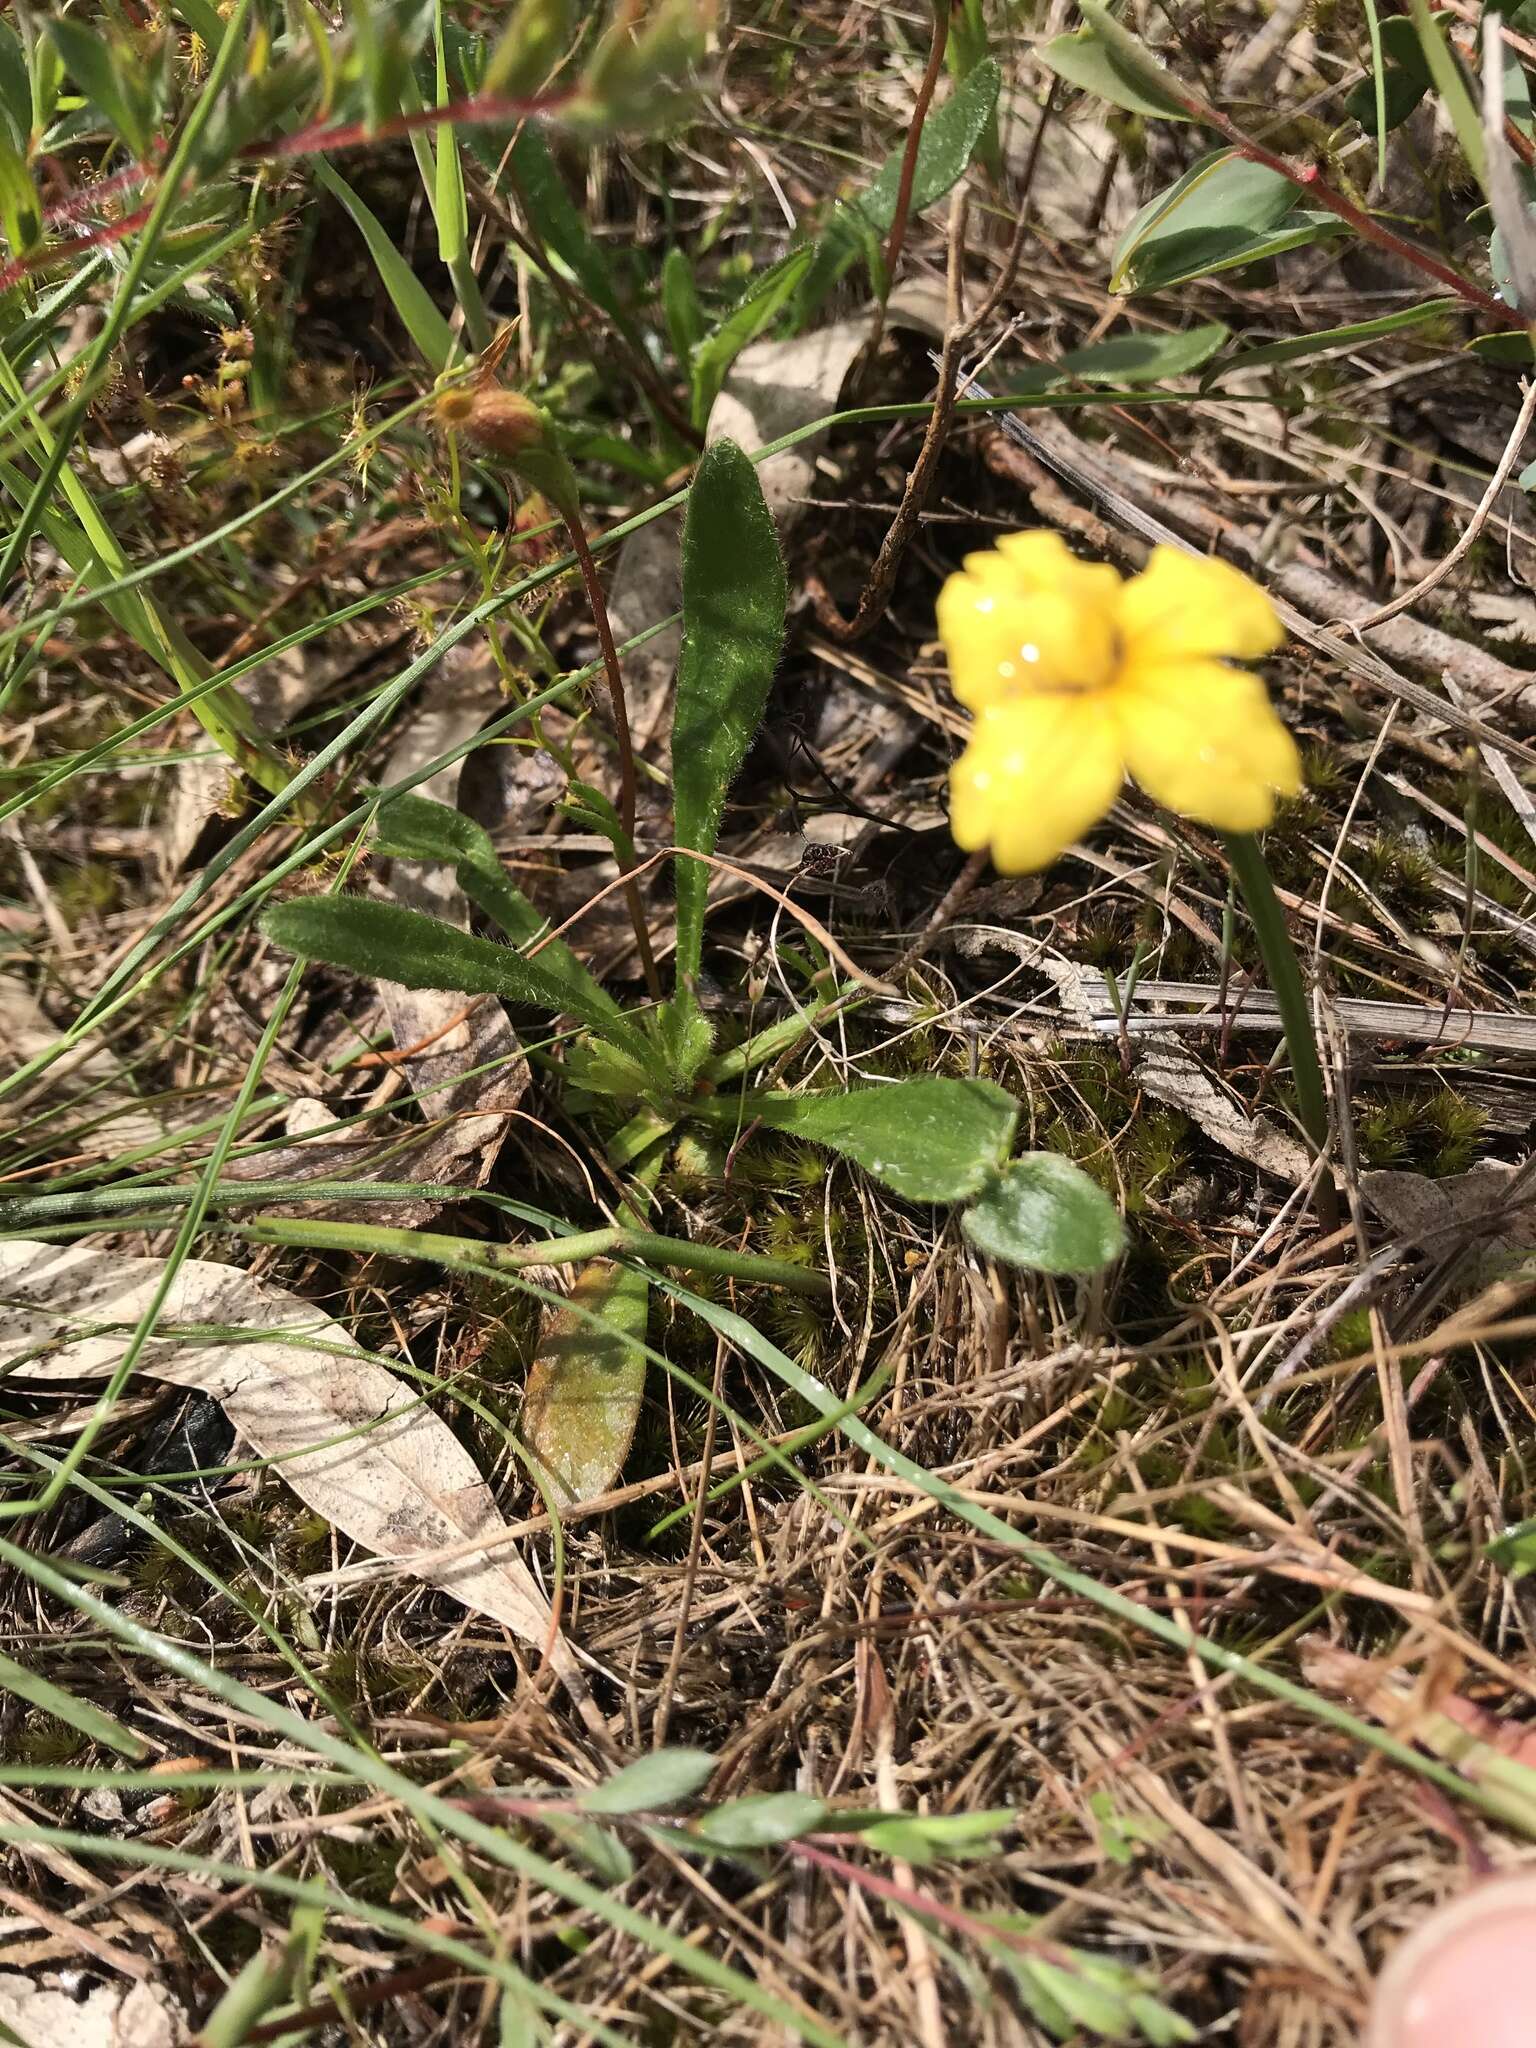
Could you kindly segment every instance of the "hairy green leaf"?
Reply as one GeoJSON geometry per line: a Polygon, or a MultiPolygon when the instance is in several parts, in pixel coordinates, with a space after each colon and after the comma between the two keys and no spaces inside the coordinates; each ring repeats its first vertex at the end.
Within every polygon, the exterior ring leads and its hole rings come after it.
{"type": "Polygon", "coordinates": [[[509,949],[470,935],[455,926],[395,904],[328,895],[278,905],[264,913],[259,923],[269,938],[289,952],[409,987],[493,995],[575,1017],[593,1028],[625,1042],[645,1042],[612,999],[594,983],[586,989],[509,949]]]}
{"type": "Polygon", "coordinates": [[[724,319],[696,348],[693,355],[691,411],[694,425],[702,429],[736,358],[774,319],[794,293],[811,262],[812,251],[808,245],[794,251],[763,274],[724,319]]]}
{"type": "Polygon", "coordinates": [[[984,1187],[977,1201],[961,1216],[964,1235],[986,1255],[1006,1264],[1057,1274],[1093,1273],[1111,1262],[1124,1249],[1124,1229],[1114,1203],[1082,1169],[1059,1154],[1034,1151],[1012,1161],[984,1187]]]}
{"type": "MultiPolygon", "coordinates": [[[[993,122],[1002,78],[995,60],[983,58],[942,105],[929,114],[918,147],[910,198],[910,214],[915,217],[948,193],[963,175],[993,122]]],[[[894,222],[905,145],[888,155],[869,187],[836,210],[814,245],[813,258],[800,289],[798,305],[800,324],[805,324],[843,274],[862,252],[877,251],[894,222]]]]}
{"type": "Polygon", "coordinates": [[[1127,333],[1066,354],[1055,367],[1080,381],[1115,385],[1149,383],[1188,373],[1206,363],[1226,341],[1230,331],[1224,323],[1212,322],[1171,334],[1127,333]]]}
{"type": "Polygon", "coordinates": [[[725,1096],[711,1113],[714,1120],[756,1122],[809,1140],[848,1157],[905,1198],[914,1201],[954,1201],[978,1194],[1006,1159],[1017,1127],[1018,1104],[1006,1091],[987,1081],[926,1077],[908,1081],[825,1094],[749,1093],[742,1102],[725,1096]]]}
{"type": "MultiPolygon", "coordinates": [[[[682,551],[683,639],[679,662],[672,748],[677,843],[704,855],[714,850],[727,791],[761,720],[783,637],[787,590],[779,542],[752,462],[732,440],[715,442],[700,460],[688,498],[682,551]]],[[[679,992],[685,992],[701,964],[708,869],[699,861],[677,861],[677,968],[679,992]]]]}
{"type": "Polygon", "coordinates": [[[670,1808],[701,1790],[716,1769],[717,1757],[699,1748],[664,1747],[623,1766],[609,1778],[581,1794],[580,1803],[586,1812],[614,1815],[670,1808]]]}
{"type": "Polygon", "coordinates": [[[379,852],[390,857],[443,862],[453,866],[461,891],[521,949],[542,940],[535,962],[544,972],[584,989],[587,1001],[600,1005],[605,999],[601,987],[565,942],[547,936],[549,921],[508,878],[488,833],[473,820],[451,807],[409,792],[384,804],[379,812],[376,842],[379,852]]]}
{"type": "Polygon", "coordinates": [[[726,1804],[698,1818],[691,1826],[692,1835],[712,1848],[730,1851],[752,1850],[783,1844],[817,1827],[825,1820],[828,1811],[824,1802],[812,1796],[793,1791],[748,1796],[726,1804]]]}

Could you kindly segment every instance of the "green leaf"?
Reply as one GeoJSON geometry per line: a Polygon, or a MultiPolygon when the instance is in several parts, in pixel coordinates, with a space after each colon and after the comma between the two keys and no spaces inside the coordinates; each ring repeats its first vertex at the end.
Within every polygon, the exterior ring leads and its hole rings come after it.
{"type": "MultiPolygon", "coordinates": [[[[541,129],[535,122],[524,123],[510,152],[510,171],[530,224],[547,250],[562,261],[592,301],[610,315],[631,340],[638,340],[638,330],[615,281],[608,255],[591,233],[574,203],[541,129]]],[[[469,130],[472,145],[479,136],[493,174],[499,170],[501,149],[492,131],[469,130]]]]}
{"type": "Polygon", "coordinates": [[[316,181],[340,201],[362,234],[392,304],[427,367],[438,375],[447,368],[456,350],[451,329],[429,293],[399,251],[376,216],[322,156],[311,160],[316,181]]]}
{"type": "MultiPolygon", "coordinates": [[[[726,794],[761,720],[783,637],[787,588],[779,542],[753,464],[735,442],[722,438],[701,457],[688,498],[682,549],[683,637],[678,669],[672,748],[676,843],[705,855],[714,850],[726,794]]],[[[699,861],[684,859],[675,864],[678,992],[687,992],[701,965],[708,869],[699,861]]]]}
{"type": "Polygon", "coordinates": [[[109,42],[74,17],[52,16],[46,26],[62,64],[87,99],[93,111],[103,116],[136,156],[143,157],[151,142],[150,105],[144,94],[148,70],[120,41],[109,42]]]}
{"type": "Polygon", "coordinates": [[[42,210],[37,190],[25,160],[4,129],[0,129],[0,223],[13,254],[20,255],[31,249],[41,238],[42,210]]]}
{"type": "Polygon", "coordinates": [[[570,0],[518,0],[511,17],[487,58],[480,89],[488,94],[523,97],[539,91],[569,47],[574,33],[574,18],[570,0]]]}
{"type": "Polygon", "coordinates": [[[568,1814],[551,1812],[541,1816],[543,1824],[569,1852],[579,1858],[605,1884],[616,1887],[628,1882],[635,1872],[634,1860],[625,1844],[610,1830],[599,1826],[592,1821],[568,1814]]]}
{"type": "Polygon", "coordinates": [[[1405,331],[1433,322],[1456,310],[1460,302],[1450,297],[1437,299],[1371,320],[1356,322],[1243,350],[1231,356],[1208,372],[1207,381],[1239,371],[1303,359],[1364,343],[1387,334],[1405,331]]]}
{"type": "Polygon", "coordinates": [[[828,1817],[825,1802],[797,1791],[748,1796],[728,1803],[694,1820],[689,1832],[711,1848],[728,1851],[752,1850],[783,1844],[818,1827],[828,1817]]]}
{"type": "Polygon", "coordinates": [[[137,1760],[149,1755],[150,1744],[100,1708],[0,1654],[0,1687],[38,1710],[74,1729],[89,1740],[137,1760]]]}
{"type": "Polygon", "coordinates": [[[714,1772],[718,1760],[711,1752],[689,1747],[665,1747],[625,1765],[606,1780],[582,1793],[579,1804],[589,1813],[616,1815],[667,1809],[687,1799],[702,1789],[714,1772]]]}
{"type": "MultiPolygon", "coordinates": [[[[1380,21],[1380,35],[1383,57],[1381,75],[1385,129],[1392,130],[1410,117],[1428,90],[1431,82],[1421,43],[1411,18],[1399,15],[1380,21]]],[[[1376,76],[1374,72],[1348,92],[1343,103],[1344,113],[1370,133],[1376,131],[1376,76]]]]}
{"type": "Polygon", "coordinates": [[[1198,235],[1231,241],[1267,232],[1294,210],[1298,190],[1288,177],[1225,149],[1204,155],[1170,187],[1142,206],[1123,233],[1113,255],[1110,290],[1124,290],[1127,276],[1134,273],[1138,286],[1146,290],[1142,275],[1152,256],[1171,241],[1198,235]]]}
{"type": "Polygon", "coordinates": [[[1128,333],[1063,355],[1056,367],[1081,381],[1114,385],[1148,383],[1185,374],[1205,364],[1227,340],[1230,331],[1224,323],[1213,322],[1171,334],[1128,333]]]}
{"type": "Polygon", "coordinates": [[[1170,237],[1161,247],[1136,262],[1134,279],[1126,288],[1136,294],[1159,291],[1206,276],[1268,260],[1283,253],[1347,233],[1346,225],[1336,215],[1321,211],[1291,213],[1281,227],[1264,233],[1217,229],[1170,237]]]}
{"type": "Polygon", "coordinates": [[[1452,123],[1460,147],[1480,186],[1487,192],[1487,170],[1483,124],[1464,73],[1441,24],[1443,18],[1432,14],[1426,0],[1408,0],[1409,10],[1420,43],[1426,67],[1452,123]]]}
{"type": "Polygon", "coordinates": [[[988,1081],[927,1077],[901,1082],[826,1094],[750,1093],[738,1101],[727,1096],[694,1109],[732,1127],[753,1122],[801,1137],[848,1157],[906,1199],[919,1202],[955,1201],[978,1194],[1007,1158],[1017,1126],[1018,1104],[1011,1095],[988,1081]]]}
{"type": "MultiPolygon", "coordinates": [[[[942,106],[929,113],[918,148],[909,209],[914,218],[950,191],[966,170],[993,121],[1002,77],[996,62],[987,57],[978,63],[942,106]]],[[[798,313],[801,326],[805,324],[844,272],[860,254],[878,248],[894,222],[905,146],[890,154],[866,190],[837,209],[814,245],[814,256],[800,290],[798,313]]]]}
{"type": "Polygon", "coordinates": [[[567,1303],[549,1313],[527,1376],[520,1433],[547,1475],[557,1509],[581,1504],[605,1492],[620,1472],[632,1442],[644,1391],[649,1288],[644,1272],[601,1258],[580,1269],[567,1303]]]}
{"type": "Polygon", "coordinates": [[[986,1255],[1004,1263],[1054,1274],[1079,1274],[1099,1271],[1124,1250],[1124,1231],[1116,1206],[1097,1184],[1073,1162],[1053,1152],[1032,1152],[1012,1161],[982,1191],[979,1198],[962,1216],[963,1234],[986,1255]]]}
{"type": "Polygon", "coordinates": [[[20,39],[8,22],[0,22],[0,104],[13,141],[20,150],[26,151],[30,140],[32,109],[32,92],[25,52],[20,39]]]}
{"type": "Polygon", "coordinates": [[[766,270],[726,317],[695,349],[692,366],[691,414],[694,425],[703,430],[716,399],[736,358],[771,323],[792,296],[810,264],[813,250],[805,245],[766,270]]]}
{"type": "Polygon", "coordinates": [[[1147,52],[1145,64],[1127,62],[1118,50],[1109,46],[1091,26],[1058,36],[1036,52],[1045,64],[1070,84],[1127,111],[1155,118],[1188,121],[1193,117],[1174,94],[1159,82],[1168,74],[1147,52]]]}
{"type": "Polygon", "coordinates": [[[662,270],[662,299],[664,315],[674,354],[685,371],[690,369],[693,350],[705,332],[705,316],[698,295],[689,258],[680,246],[674,245],[667,251],[662,270]]]}
{"type": "Polygon", "coordinates": [[[508,878],[489,836],[476,822],[450,806],[409,793],[387,801],[378,812],[375,845],[387,857],[440,862],[453,866],[461,891],[521,949],[543,938],[535,963],[542,971],[574,987],[572,992],[589,1005],[602,1005],[605,992],[564,941],[547,937],[549,921],[508,878]]]}
{"type": "Polygon", "coordinates": [[[944,1860],[966,1860],[1000,1854],[999,1833],[1015,1824],[1015,1810],[1006,1808],[969,1813],[940,1815],[905,1814],[882,1819],[860,1830],[861,1842],[920,1867],[944,1860]]]}
{"type": "Polygon", "coordinates": [[[574,1016],[598,1031],[644,1046],[643,1038],[606,993],[598,989],[599,1000],[510,949],[470,935],[452,925],[398,905],[344,896],[325,896],[278,905],[262,914],[260,927],[277,945],[303,958],[319,960],[411,988],[488,994],[574,1016]]]}

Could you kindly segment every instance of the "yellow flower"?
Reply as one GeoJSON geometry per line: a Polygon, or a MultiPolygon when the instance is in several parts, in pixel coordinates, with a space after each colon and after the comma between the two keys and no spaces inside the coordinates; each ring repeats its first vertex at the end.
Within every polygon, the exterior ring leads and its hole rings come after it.
{"type": "Polygon", "coordinates": [[[1271,822],[1276,795],[1295,795],[1302,784],[1297,750],[1257,677],[1229,664],[1263,657],[1283,644],[1284,633],[1269,598],[1248,577],[1226,564],[1159,545],[1142,573],[1126,581],[1112,566],[1083,563],[1051,531],[1006,535],[992,551],[970,555],[940,593],[936,614],[956,698],[977,715],[972,736],[951,777],[951,822],[957,843],[968,852],[989,849],[997,869],[1012,874],[1042,868],[1109,810],[1128,771],[1159,804],[1225,832],[1249,833],[1271,822]]]}

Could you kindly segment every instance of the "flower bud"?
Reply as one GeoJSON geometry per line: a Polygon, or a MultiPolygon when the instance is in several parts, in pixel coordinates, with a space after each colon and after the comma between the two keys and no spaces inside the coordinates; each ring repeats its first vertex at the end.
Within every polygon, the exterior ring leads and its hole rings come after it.
{"type": "Polygon", "coordinates": [[[514,465],[525,453],[546,449],[551,442],[549,417],[530,398],[487,381],[459,385],[443,392],[436,401],[435,411],[441,424],[460,433],[481,452],[514,465]]]}

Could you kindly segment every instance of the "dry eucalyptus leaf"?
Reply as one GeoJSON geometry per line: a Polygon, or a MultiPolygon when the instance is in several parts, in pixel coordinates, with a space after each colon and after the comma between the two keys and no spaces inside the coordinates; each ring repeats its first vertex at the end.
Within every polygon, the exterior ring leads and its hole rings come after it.
{"type": "Polygon", "coordinates": [[[1521,1170],[1499,1161],[1483,1161],[1465,1173],[1438,1179],[1400,1170],[1378,1170],[1361,1176],[1361,1191],[1371,1208],[1397,1237],[1421,1241],[1425,1255],[1433,1260],[1463,1250],[1466,1264],[1459,1276],[1463,1292],[1471,1293],[1514,1263],[1536,1252],[1536,1183],[1527,1181],[1521,1189],[1512,1185],[1521,1170]]]}
{"type": "Polygon", "coordinates": [[[52,1976],[38,1981],[20,1973],[0,1972],[0,2028],[29,2048],[180,2048],[192,2038],[185,2012],[169,1994],[150,1984],[96,1984],[82,2001],[52,1976]]]}
{"type": "MultiPolygon", "coordinates": [[[[302,1500],[353,1540],[502,1624],[541,1653],[564,1678],[575,1671],[568,1645],[554,1632],[549,1605],[521,1560],[506,1546],[440,1561],[433,1555],[500,1532],[506,1525],[473,1460],[448,1427],[405,1383],[356,1349],[344,1328],[296,1295],[232,1267],[192,1259],[176,1275],[160,1324],[161,1332],[192,1327],[195,1335],[156,1335],[141,1354],[138,1368],[151,1377],[209,1393],[221,1403],[230,1420],[302,1500]]],[[[109,1377],[162,1277],[162,1261],[22,1240],[0,1245],[0,1362],[29,1382],[109,1377]]]]}

